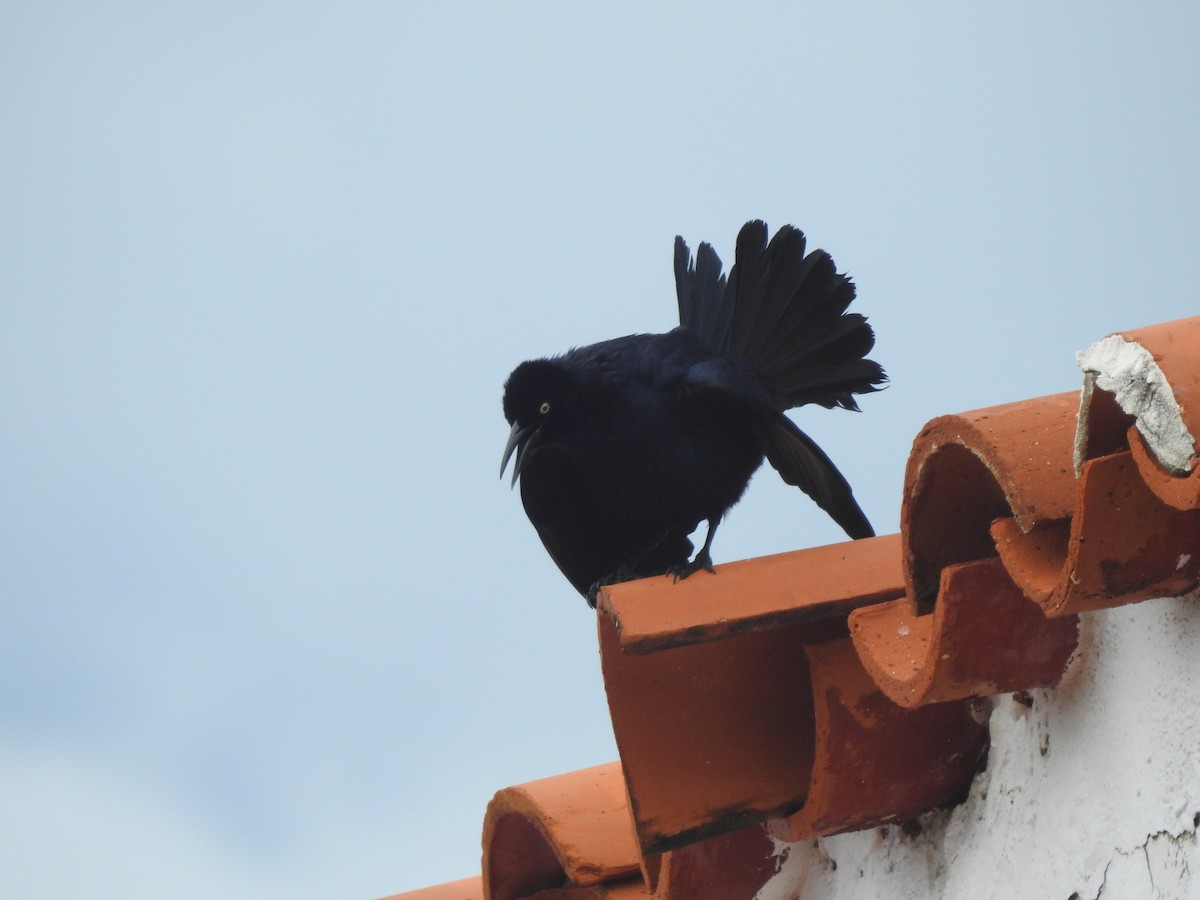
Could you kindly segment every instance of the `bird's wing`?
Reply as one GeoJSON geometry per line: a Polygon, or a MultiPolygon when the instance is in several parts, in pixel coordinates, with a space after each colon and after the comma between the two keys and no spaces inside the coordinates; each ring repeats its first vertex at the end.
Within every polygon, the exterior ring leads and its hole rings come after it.
{"type": "Polygon", "coordinates": [[[757,430],[765,456],[786,483],[798,487],[807,494],[841,526],[848,536],[854,539],[874,536],[875,532],[854,497],[850,486],[844,477],[818,445],[783,414],[778,414],[761,420],[757,430]]]}
{"type": "Polygon", "coordinates": [[[704,406],[710,409],[735,407],[752,414],[755,431],[764,455],[786,483],[800,488],[836,521],[852,539],[874,536],[874,530],[854,498],[850,485],[822,449],[780,411],[772,390],[760,379],[745,379],[743,367],[725,357],[693,364],[678,395],[682,401],[696,407],[704,406]]]}

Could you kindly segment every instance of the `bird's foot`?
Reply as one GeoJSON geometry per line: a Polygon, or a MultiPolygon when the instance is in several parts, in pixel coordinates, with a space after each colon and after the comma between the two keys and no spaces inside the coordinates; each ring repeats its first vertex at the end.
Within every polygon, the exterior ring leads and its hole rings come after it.
{"type": "Polygon", "coordinates": [[[592,584],[585,595],[588,606],[596,609],[598,595],[601,589],[606,586],[632,580],[639,577],[632,567],[623,565],[611,573],[599,579],[592,584]]]}
{"type": "Polygon", "coordinates": [[[691,561],[671,568],[667,573],[673,576],[674,581],[686,579],[697,571],[703,570],[711,574],[715,574],[715,569],[711,557],[707,551],[702,549],[691,561]]]}

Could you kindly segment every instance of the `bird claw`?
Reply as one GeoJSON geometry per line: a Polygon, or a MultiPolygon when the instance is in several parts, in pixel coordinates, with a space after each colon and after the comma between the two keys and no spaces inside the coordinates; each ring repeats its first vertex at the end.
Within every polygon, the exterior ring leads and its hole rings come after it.
{"type": "Polygon", "coordinates": [[[698,571],[703,570],[711,574],[715,574],[715,569],[711,557],[707,551],[702,550],[695,558],[688,562],[674,567],[668,570],[667,574],[671,575],[676,582],[687,578],[698,571]]]}
{"type": "Polygon", "coordinates": [[[622,565],[618,569],[594,582],[588,590],[585,596],[586,601],[589,607],[595,609],[597,604],[598,595],[601,589],[606,586],[632,580],[639,577],[630,566],[622,565]]]}
{"type": "MultiPolygon", "coordinates": [[[[670,576],[674,582],[688,578],[697,571],[703,570],[711,574],[715,574],[715,568],[711,557],[707,551],[702,550],[691,561],[667,568],[662,574],[670,576]]],[[[643,576],[626,565],[593,583],[585,595],[587,605],[595,610],[600,590],[606,586],[636,579],[643,576]]]]}

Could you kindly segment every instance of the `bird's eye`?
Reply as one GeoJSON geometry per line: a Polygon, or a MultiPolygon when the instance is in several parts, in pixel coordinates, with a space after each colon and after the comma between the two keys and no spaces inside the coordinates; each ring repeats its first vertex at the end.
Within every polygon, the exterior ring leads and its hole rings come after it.
{"type": "Polygon", "coordinates": [[[540,414],[545,415],[549,413],[551,406],[548,401],[545,401],[540,405],[539,410],[540,414]]]}

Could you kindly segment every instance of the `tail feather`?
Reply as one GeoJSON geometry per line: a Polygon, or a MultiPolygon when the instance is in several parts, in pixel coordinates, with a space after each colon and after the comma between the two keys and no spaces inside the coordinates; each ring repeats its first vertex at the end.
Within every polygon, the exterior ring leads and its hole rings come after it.
{"type": "Polygon", "coordinates": [[[771,335],[773,348],[803,347],[807,343],[820,337],[823,332],[838,325],[856,295],[855,285],[845,276],[837,273],[832,259],[823,251],[815,251],[808,257],[814,261],[806,279],[794,288],[787,315],[771,335]]]}
{"type": "Polygon", "coordinates": [[[796,286],[808,283],[816,260],[805,256],[806,240],[802,232],[789,226],[780,229],[768,245],[766,224],[756,220],[744,226],[738,237],[734,264],[730,274],[730,292],[733,296],[733,318],[729,343],[722,351],[735,358],[761,362],[770,356],[770,348],[780,328],[788,328],[789,310],[793,309],[796,286]]]}
{"type": "Polygon", "coordinates": [[[732,316],[734,293],[728,290],[720,258],[710,244],[700,243],[694,260],[682,236],[677,236],[675,242],[675,255],[674,264],[680,324],[702,337],[708,346],[720,347],[725,339],[732,316]]]}
{"type": "Polygon", "coordinates": [[[874,347],[874,333],[862,315],[850,312],[816,329],[808,330],[798,329],[785,344],[791,348],[791,358],[786,360],[779,370],[792,368],[797,357],[826,357],[825,363],[837,358],[862,357],[874,347]]]}
{"type": "Polygon", "coordinates": [[[693,261],[684,240],[676,237],[675,268],[681,325],[688,327],[712,350],[746,363],[778,388],[789,407],[810,403],[857,410],[854,394],[873,392],[888,379],[879,364],[864,358],[874,345],[874,334],[863,315],[846,312],[857,294],[852,280],[837,272],[833,259],[823,249],[806,253],[806,238],[799,229],[785,225],[767,242],[767,224],[756,219],[743,226],[737,240],[734,264],[727,279],[721,275],[721,261],[711,246],[702,242],[693,261]]]}
{"type": "Polygon", "coordinates": [[[809,370],[816,372],[847,359],[863,357],[874,346],[874,335],[863,316],[856,314],[849,314],[824,322],[816,322],[813,327],[798,327],[775,346],[769,356],[760,357],[756,368],[783,388],[795,378],[797,373],[809,370]]]}
{"type": "Polygon", "coordinates": [[[792,407],[811,403],[831,409],[837,407],[853,411],[860,410],[854,395],[875,392],[887,379],[881,367],[872,360],[850,360],[799,385],[787,394],[792,407]]]}
{"type": "Polygon", "coordinates": [[[813,402],[831,408],[835,406],[856,409],[857,405],[843,395],[846,391],[853,393],[870,393],[887,380],[881,365],[864,357],[874,346],[874,333],[861,315],[850,314],[807,344],[798,343],[789,361],[776,369],[769,376],[787,398],[791,407],[813,402]],[[831,393],[825,389],[841,385],[831,393]]]}
{"type": "Polygon", "coordinates": [[[806,257],[807,266],[803,282],[786,284],[790,295],[787,303],[751,349],[753,354],[742,359],[783,388],[796,378],[793,373],[798,369],[825,367],[846,355],[861,356],[871,348],[873,337],[863,318],[856,314],[846,315],[845,311],[856,295],[853,284],[837,273],[830,258],[821,250],[806,257]],[[827,352],[835,346],[841,353],[827,352]],[[821,359],[808,359],[819,355],[821,359]]]}

